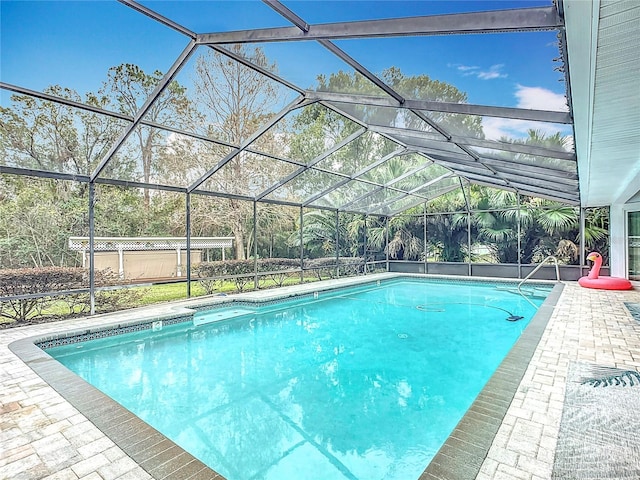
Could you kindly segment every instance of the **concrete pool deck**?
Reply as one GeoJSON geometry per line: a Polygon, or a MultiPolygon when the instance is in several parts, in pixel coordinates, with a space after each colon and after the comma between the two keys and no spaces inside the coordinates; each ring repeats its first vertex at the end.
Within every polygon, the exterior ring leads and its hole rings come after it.
{"type": "MultiPolygon", "coordinates": [[[[580,361],[631,370],[640,370],[640,323],[631,316],[624,303],[640,303],[640,290],[621,292],[586,290],[571,282],[567,282],[537,346],[494,437],[486,457],[473,459],[479,464],[479,473],[474,477],[480,480],[505,479],[541,480],[551,478],[563,406],[567,374],[570,362],[580,361]]],[[[182,457],[182,469],[172,466],[172,446],[159,443],[158,452],[150,452],[157,457],[153,468],[144,468],[59,394],[9,349],[7,345],[22,339],[68,330],[82,330],[104,323],[125,322],[138,312],[129,311],[89,318],[0,330],[0,479],[70,479],[111,480],[167,478],[186,479],[220,478],[191,457],[182,457]]],[[[165,314],[174,308],[163,304],[150,310],[158,314],[165,314]]],[[[429,470],[420,479],[445,478],[429,470]]],[[[266,296],[274,295],[273,291],[263,291],[266,296]]],[[[464,439],[459,442],[464,449],[464,439]]],[[[454,480],[466,480],[458,476],[454,480]]]]}

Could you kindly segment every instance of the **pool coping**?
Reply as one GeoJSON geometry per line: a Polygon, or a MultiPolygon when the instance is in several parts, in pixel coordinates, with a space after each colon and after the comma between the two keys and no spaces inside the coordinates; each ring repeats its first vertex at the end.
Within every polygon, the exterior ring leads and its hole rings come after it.
{"type": "MultiPolygon", "coordinates": [[[[204,305],[216,306],[232,303],[229,298],[183,301],[163,313],[141,319],[97,324],[94,328],[80,330],[66,329],[57,334],[39,335],[14,341],[8,345],[9,349],[155,479],[160,480],[167,478],[226,480],[223,476],[216,472],[128,410],[55,360],[37,345],[43,341],[117,328],[124,328],[163,318],[175,318],[192,313],[204,305]]],[[[446,441],[417,480],[456,480],[476,477],[488,452],[563,289],[563,283],[556,283],[553,289],[510,351],[446,441]]],[[[455,280],[463,282],[473,281],[516,284],[518,280],[511,279],[439,276],[418,274],[385,273],[381,274],[302,285],[297,289],[288,287],[276,294],[258,296],[253,292],[233,296],[233,301],[254,303],[286,300],[295,296],[347,286],[360,285],[383,280],[413,277],[428,279],[455,280]]],[[[554,283],[549,281],[531,281],[548,285],[554,283]]]]}
{"type": "Polygon", "coordinates": [[[526,372],[564,288],[564,283],[557,283],[538,310],[521,335],[460,421],[436,454],[418,480],[455,480],[476,478],[488,453],[526,372]]]}
{"type": "Polygon", "coordinates": [[[153,477],[159,480],[167,478],[181,478],[193,480],[225,480],[222,476],[197,459],[117,402],[69,370],[37,346],[32,338],[16,340],[8,346],[11,351],[109,438],[139,465],[153,477]]]}

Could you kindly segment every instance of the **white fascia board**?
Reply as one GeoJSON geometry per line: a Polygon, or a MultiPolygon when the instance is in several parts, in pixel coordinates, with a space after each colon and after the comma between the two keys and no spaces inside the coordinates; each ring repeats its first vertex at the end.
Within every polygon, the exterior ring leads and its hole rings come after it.
{"type": "Polygon", "coordinates": [[[596,58],[599,21],[600,0],[585,1],[581,0],[564,0],[564,13],[571,95],[574,119],[575,145],[580,181],[581,198],[583,206],[589,206],[589,189],[591,182],[591,146],[595,84],[596,58]]]}

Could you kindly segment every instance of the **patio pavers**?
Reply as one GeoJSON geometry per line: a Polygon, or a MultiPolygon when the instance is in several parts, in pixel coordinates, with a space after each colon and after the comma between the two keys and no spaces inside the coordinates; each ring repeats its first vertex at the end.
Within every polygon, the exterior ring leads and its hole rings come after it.
{"type": "Polygon", "coordinates": [[[2,403],[0,421],[0,478],[16,480],[46,479],[50,480],[83,479],[109,480],[140,479],[153,479],[96,427],[67,402],[8,349],[8,344],[18,339],[71,327],[75,328],[95,324],[95,318],[15,328],[0,331],[0,398],[2,403]]]}
{"type": "MultiPolygon", "coordinates": [[[[625,369],[640,370],[640,323],[633,318],[625,307],[624,302],[637,302],[640,298],[640,291],[609,291],[584,289],[573,283],[567,283],[530,364],[477,477],[478,480],[495,480],[508,479],[539,480],[552,478],[554,458],[562,414],[569,363],[581,361],[625,369]]],[[[640,459],[638,459],[638,474],[640,479],[640,459]]]]}

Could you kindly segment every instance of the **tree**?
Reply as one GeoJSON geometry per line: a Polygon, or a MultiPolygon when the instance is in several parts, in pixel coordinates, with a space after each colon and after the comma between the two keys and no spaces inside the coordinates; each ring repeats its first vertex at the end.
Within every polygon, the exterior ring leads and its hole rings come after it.
{"type": "MultiPolygon", "coordinates": [[[[0,107],[0,154],[8,165],[22,168],[89,176],[104,157],[125,126],[125,122],[112,117],[51,101],[38,99],[25,95],[13,95],[9,107],[0,107]]],[[[0,267],[74,266],[77,262],[77,256],[68,254],[68,236],[88,235],[88,185],[82,182],[45,180],[5,175],[0,182],[0,194],[3,199],[0,209],[0,267]]],[[[175,217],[170,210],[180,207],[174,200],[164,201],[169,195],[156,193],[154,205],[140,208],[140,190],[117,187],[99,186],[96,190],[96,232],[105,235],[138,235],[149,234],[166,235],[175,232],[184,235],[184,220],[182,214],[179,223],[182,228],[175,228],[175,217]],[[163,219],[155,221],[161,211],[163,219]],[[168,216],[173,222],[165,221],[168,216]]],[[[103,109],[115,104],[121,104],[121,111],[125,112],[126,94],[112,100],[113,90],[105,87],[98,94],[88,93],[82,96],[72,90],[52,85],[44,91],[50,95],[103,109]]],[[[123,150],[117,160],[109,164],[109,175],[118,178],[135,178],[135,161],[123,150]]],[[[111,72],[118,75],[120,83],[129,74],[128,84],[131,89],[135,87],[134,82],[146,78],[136,66],[114,67],[111,72]]],[[[151,197],[147,190],[142,198],[149,203],[151,197]]],[[[175,90],[178,86],[171,84],[169,91],[175,90]]],[[[161,115],[156,115],[156,120],[162,120],[161,115]]]]}
{"type": "Polygon", "coordinates": [[[66,181],[2,175],[0,179],[0,262],[0,268],[13,268],[59,266],[75,266],[77,258],[69,252],[67,245],[69,235],[87,234],[87,200],[78,184],[66,181]]]}
{"type": "MultiPolygon", "coordinates": [[[[51,101],[39,100],[26,95],[13,95],[9,107],[0,107],[0,154],[8,165],[21,168],[88,176],[117,137],[121,125],[113,118],[51,101]]],[[[55,266],[74,266],[78,259],[69,253],[67,245],[68,237],[74,235],[86,235],[88,231],[88,184],[72,181],[40,179],[3,175],[0,180],[0,195],[3,200],[0,206],[0,267],[7,268],[55,266]]],[[[89,93],[82,97],[73,90],[52,86],[44,90],[47,94],[104,109],[108,102],[107,98],[89,93]]],[[[119,168],[125,169],[129,166],[124,162],[119,168]]]]}
{"type": "MultiPolygon", "coordinates": [[[[109,69],[107,79],[100,92],[112,100],[113,106],[118,112],[134,117],[142,105],[152,93],[163,77],[163,73],[157,70],[150,74],[145,73],[140,67],[132,64],[123,64],[109,69]]],[[[150,122],[172,127],[183,127],[185,118],[191,118],[190,111],[192,106],[186,94],[186,89],[175,80],[170,82],[163,94],[158,97],[146,113],[144,119],[150,122]]],[[[136,145],[132,153],[134,157],[139,156],[142,168],[142,182],[151,183],[154,170],[157,166],[157,149],[165,145],[164,134],[161,130],[144,126],[138,126],[133,133],[136,145]]],[[[144,208],[148,210],[150,203],[150,192],[146,188],[143,193],[144,201],[144,208]]],[[[114,174],[112,170],[115,160],[111,160],[108,166],[110,176],[114,174]]]]}
{"type": "MultiPolygon", "coordinates": [[[[418,260],[424,255],[424,247],[422,231],[418,232],[418,229],[422,230],[422,217],[415,217],[416,210],[415,208],[400,215],[396,215],[389,220],[390,239],[385,249],[385,253],[388,253],[390,259],[404,260],[418,260]]],[[[374,231],[371,238],[380,238],[374,231]]]]}
{"type": "Polygon", "coordinates": [[[549,200],[532,197],[520,196],[520,210],[516,206],[515,193],[482,188],[476,191],[479,198],[478,207],[480,211],[473,214],[473,224],[477,232],[477,242],[491,249],[493,259],[499,263],[518,263],[518,220],[521,226],[520,231],[521,263],[536,263],[542,261],[547,255],[554,255],[564,263],[570,263],[578,257],[574,242],[578,225],[578,210],[572,206],[549,200]]]}
{"type": "MultiPolygon", "coordinates": [[[[272,204],[259,204],[257,211],[257,249],[259,258],[294,258],[299,259],[300,253],[298,248],[292,248],[288,241],[291,236],[299,235],[299,209],[294,207],[289,207],[272,204]]],[[[252,240],[247,243],[247,251],[251,252],[253,247],[252,240]]],[[[254,232],[253,227],[248,238],[253,239],[254,232]]]]}
{"type": "MultiPolygon", "coordinates": [[[[113,118],[51,101],[41,100],[25,95],[12,95],[10,107],[0,107],[0,151],[6,164],[23,168],[80,175],[90,175],[117,137],[123,125],[120,121],[113,118]]],[[[109,102],[108,97],[89,93],[82,97],[76,91],[58,86],[50,86],[43,92],[51,95],[100,108],[105,108],[109,102]]],[[[125,170],[131,166],[124,163],[119,168],[125,170]]]]}
{"type": "MultiPolygon", "coordinates": [[[[525,263],[536,263],[542,261],[547,255],[553,255],[566,264],[575,262],[579,256],[579,248],[575,245],[579,240],[579,210],[567,204],[539,198],[520,196],[520,209],[515,208],[518,203],[515,192],[483,188],[475,188],[472,196],[478,209],[483,211],[473,214],[474,225],[478,230],[478,242],[483,243],[491,248],[495,261],[502,263],[516,263],[518,259],[518,220],[521,225],[520,243],[521,247],[520,262],[525,263]]],[[[540,146],[560,151],[564,150],[570,140],[559,133],[548,135],[538,130],[529,129],[527,138],[514,140],[503,137],[502,142],[540,146]]],[[[539,158],[525,154],[516,154],[512,161],[519,162],[535,163],[539,158]]],[[[554,163],[562,164],[563,160],[558,160],[554,163]]]]}
{"type": "MultiPolygon", "coordinates": [[[[468,99],[467,94],[451,84],[432,79],[427,75],[405,76],[398,67],[392,67],[382,72],[382,77],[388,85],[407,98],[415,100],[425,100],[438,102],[467,103],[468,99]]],[[[433,112],[429,112],[429,118],[449,133],[471,137],[484,138],[481,117],[472,115],[452,114],[433,112]]],[[[400,123],[408,128],[419,130],[425,130],[425,122],[408,110],[402,110],[402,121],[400,122],[396,119],[392,119],[392,123],[400,123]]]]}
{"type": "Polygon", "coordinates": [[[585,235],[585,255],[592,251],[598,251],[603,257],[603,263],[607,266],[609,258],[609,207],[599,207],[597,208],[590,208],[586,210],[585,227],[584,231],[585,235]]]}
{"type": "MultiPolygon", "coordinates": [[[[303,216],[302,239],[305,257],[315,258],[334,255],[336,251],[336,215],[334,211],[313,209],[306,212],[303,216]]],[[[294,232],[289,239],[289,246],[300,248],[300,234],[294,232]]],[[[339,236],[343,241],[349,239],[348,232],[344,225],[338,225],[339,236]]]]}
{"type": "Polygon", "coordinates": [[[555,256],[563,263],[571,263],[577,259],[579,250],[575,246],[578,234],[578,224],[579,216],[577,208],[561,203],[539,198],[529,197],[522,205],[520,214],[522,226],[522,246],[521,263],[538,263],[551,254],[555,256]]]}
{"type": "MultiPolygon", "coordinates": [[[[207,50],[205,54],[197,58],[195,69],[195,88],[194,97],[198,108],[204,115],[207,135],[239,146],[270,119],[274,109],[279,104],[279,87],[256,71],[248,68],[217,51],[207,50]]],[[[258,193],[282,177],[283,168],[288,165],[246,152],[240,152],[202,185],[201,189],[229,194],[242,195],[258,193]]],[[[231,231],[235,239],[236,259],[245,259],[248,233],[253,216],[253,203],[230,197],[218,197],[215,202],[202,200],[193,202],[194,220],[218,230],[231,231]]],[[[234,54],[245,57],[253,64],[269,70],[275,70],[275,64],[270,63],[260,48],[249,50],[240,44],[230,47],[234,54]]],[[[278,128],[273,128],[258,138],[251,146],[257,150],[277,151],[276,145],[286,143],[278,128]]],[[[215,145],[203,147],[199,159],[206,172],[232,150],[215,145]]]]}
{"type": "MultiPolygon", "coordinates": [[[[324,139],[328,138],[328,145],[333,145],[359,129],[360,125],[320,105],[311,105],[296,120],[296,126],[300,133],[292,143],[291,149],[295,158],[308,158],[319,154],[328,148],[324,139]]],[[[423,254],[422,235],[422,218],[402,216],[390,220],[389,245],[385,245],[387,234],[383,227],[367,228],[368,242],[373,248],[387,248],[391,258],[417,259],[423,254]]],[[[400,146],[379,135],[367,133],[334,153],[325,167],[349,174],[355,173],[379,160],[400,146]]],[[[466,102],[466,95],[453,86],[433,80],[425,75],[407,77],[398,68],[392,67],[382,72],[381,76],[388,85],[409,98],[453,102],[466,102]]],[[[400,125],[417,130],[424,130],[429,127],[409,110],[357,105],[338,104],[339,108],[352,117],[377,125],[396,126],[400,125]]],[[[328,76],[319,76],[317,90],[367,95],[378,94],[379,88],[358,73],[350,74],[341,71],[328,76]]],[[[426,158],[416,155],[403,155],[389,160],[367,172],[364,177],[368,180],[384,186],[411,170],[428,162],[426,158]]],[[[309,240],[315,238],[316,250],[330,245],[332,223],[329,213],[320,212],[305,216],[304,232],[309,240]]],[[[432,120],[444,122],[456,133],[483,138],[481,123],[479,117],[433,113],[432,120]]],[[[432,180],[446,171],[443,167],[430,167],[417,175],[411,175],[392,186],[408,191],[432,180]]],[[[379,200],[375,194],[362,198],[357,204],[384,203],[388,198],[385,191],[380,191],[379,200]]],[[[338,194],[333,191],[331,201],[338,207],[354,198],[335,198],[338,194]]],[[[352,234],[360,230],[355,225],[363,220],[354,219],[354,227],[345,229],[352,234]]],[[[354,195],[352,189],[344,195],[354,195]]]]}
{"type": "Polygon", "coordinates": [[[427,235],[429,246],[429,250],[437,261],[450,262],[463,262],[469,257],[468,246],[468,229],[467,214],[463,213],[443,214],[429,215],[427,218],[427,235]]]}

